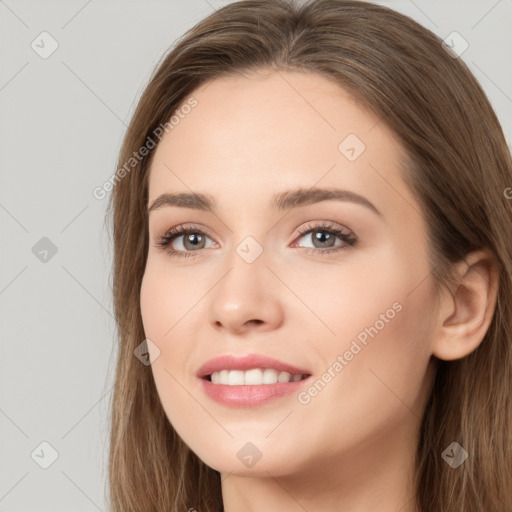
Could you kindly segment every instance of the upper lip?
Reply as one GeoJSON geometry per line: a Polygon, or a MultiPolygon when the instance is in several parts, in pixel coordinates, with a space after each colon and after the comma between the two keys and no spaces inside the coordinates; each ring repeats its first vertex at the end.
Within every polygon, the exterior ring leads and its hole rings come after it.
{"type": "Polygon", "coordinates": [[[215,372],[223,370],[248,370],[256,368],[270,369],[274,369],[281,372],[287,372],[293,374],[310,375],[308,371],[280,361],[267,356],[256,354],[251,354],[241,357],[237,357],[230,355],[226,355],[215,358],[208,361],[199,368],[196,374],[198,378],[203,378],[215,372]]]}

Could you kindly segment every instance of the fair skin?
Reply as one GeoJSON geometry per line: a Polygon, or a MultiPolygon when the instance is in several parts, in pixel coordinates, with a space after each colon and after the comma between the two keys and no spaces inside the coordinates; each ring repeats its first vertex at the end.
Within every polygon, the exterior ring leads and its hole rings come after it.
{"type": "Polygon", "coordinates": [[[163,193],[202,193],[211,195],[217,204],[214,212],[165,204],[149,213],[149,249],[141,291],[141,310],[145,333],[161,352],[151,366],[162,405],[175,431],[203,462],[221,473],[224,511],[285,511],[416,512],[412,479],[419,427],[438,359],[460,359],[478,347],[488,327],[495,299],[490,291],[495,281],[485,253],[476,253],[458,268],[464,285],[445,292],[437,304],[427,256],[428,242],[420,207],[400,176],[401,145],[381,121],[357,105],[345,91],[317,73],[269,72],[217,79],[193,91],[198,105],[165,136],[156,149],[150,170],[148,206],[163,193]],[[206,360],[222,355],[263,354],[311,371],[314,380],[319,379],[365,328],[373,327],[395,303],[401,306],[363,347],[306,405],[294,394],[255,407],[233,408],[215,402],[204,393],[195,372],[206,360]],[[341,188],[364,196],[382,214],[356,202],[327,200],[281,211],[270,208],[271,197],[288,189],[341,188]],[[352,246],[335,236],[333,244],[344,249],[329,253],[311,234],[301,235],[297,230],[324,223],[356,236],[358,242],[352,246]],[[201,239],[197,250],[180,235],[166,248],[157,247],[158,240],[171,228],[192,223],[201,239]],[[337,147],[348,134],[356,134],[367,148],[352,162],[337,147]],[[264,251],[249,264],[237,252],[238,245],[250,235],[264,251]],[[256,446],[262,458],[249,468],[236,455],[249,442],[256,446]],[[185,259],[170,255],[169,250],[193,253],[185,259]]]}

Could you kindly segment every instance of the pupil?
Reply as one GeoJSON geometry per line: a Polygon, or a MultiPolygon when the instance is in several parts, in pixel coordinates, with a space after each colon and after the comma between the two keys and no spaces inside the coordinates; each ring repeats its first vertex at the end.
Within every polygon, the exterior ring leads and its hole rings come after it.
{"type": "Polygon", "coordinates": [[[190,248],[197,248],[201,241],[201,235],[199,235],[191,233],[184,237],[184,243],[185,247],[190,248]],[[192,244],[191,247],[187,247],[187,244],[192,244]],[[194,239],[198,239],[195,242],[194,239]]]}
{"type": "MultiPolygon", "coordinates": [[[[326,233],[318,231],[315,234],[314,239],[322,244],[326,242],[332,241],[333,238],[330,233],[326,233]]],[[[327,245],[328,247],[332,247],[332,243],[327,245]]]]}

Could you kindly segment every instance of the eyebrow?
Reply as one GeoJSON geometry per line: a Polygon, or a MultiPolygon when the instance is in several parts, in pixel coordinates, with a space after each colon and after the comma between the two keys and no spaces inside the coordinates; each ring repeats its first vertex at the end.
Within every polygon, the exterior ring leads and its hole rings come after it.
{"type": "MultiPolygon", "coordinates": [[[[355,203],[364,206],[372,211],[376,214],[382,217],[382,213],[367,199],[363,196],[351,191],[335,188],[313,188],[307,189],[299,188],[278,193],[272,199],[270,206],[273,210],[282,211],[309,205],[328,200],[335,200],[355,203]]],[[[148,213],[165,206],[174,206],[200,210],[213,213],[217,206],[215,199],[210,194],[196,193],[164,193],[156,198],[148,209],[148,213]]]]}

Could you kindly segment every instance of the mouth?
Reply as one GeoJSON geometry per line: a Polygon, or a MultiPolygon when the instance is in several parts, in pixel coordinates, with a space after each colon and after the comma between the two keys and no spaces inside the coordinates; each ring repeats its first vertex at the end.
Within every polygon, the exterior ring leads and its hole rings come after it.
{"type": "Polygon", "coordinates": [[[274,400],[285,399],[292,396],[306,385],[306,381],[312,377],[311,372],[263,355],[255,354],[251,354],[240,357],[225,355],[208,361],[195,373],[202,385],[202,390],[213,400],[227,407],[249,407],[260,406],[274,400]]]}
{"type": "Polygon", "coordinates": [[[271,385],[279,383],[299,382],[308,378],[311,374],[295,373],[282,371],[271,368],[255,368],[247,370],[233,370],[223,369],[204,376],[203,379],[214,384],[226,385],[228,386],[271,385]]]}

